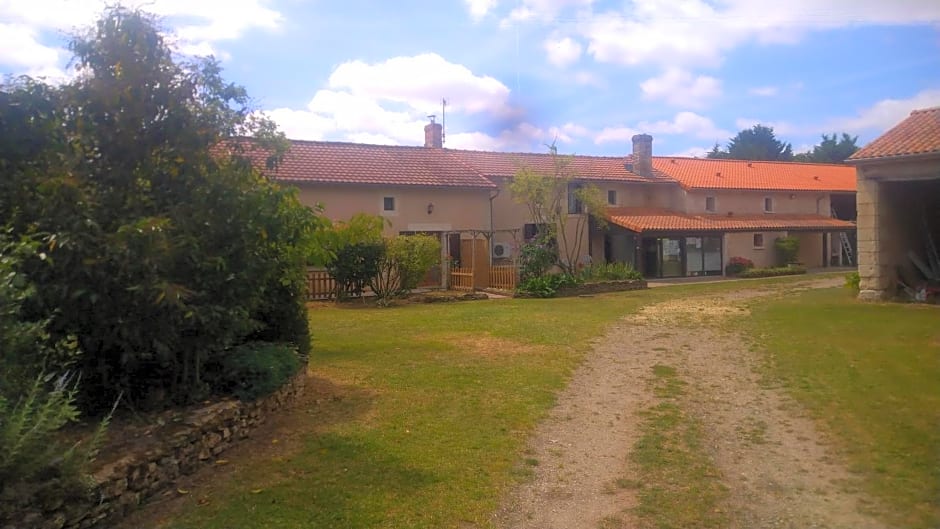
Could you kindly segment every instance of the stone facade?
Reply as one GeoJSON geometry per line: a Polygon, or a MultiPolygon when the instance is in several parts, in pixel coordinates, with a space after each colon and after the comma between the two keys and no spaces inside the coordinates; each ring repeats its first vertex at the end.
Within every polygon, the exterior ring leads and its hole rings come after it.
{"type": "Polygon", "coordinates": [[[92,469],[93,484],[86,498],[74,501],[49,503],[34,498],[31,504],[21,506],[13,519],[0,520],[2,529],[83,529],[110,525],[134,509],[148,498],[173,486],[178,476],[191,474],[201,467],[214,462],[219,455],[249,434],[265,421],[266,416],[290,403],[303,389],[307,374],[301,373],[272,395],[247,403],[234,400],[225,400],[183,412],[167,412],[152,419],[159,426],[148,428],[145,435],[126,444],[106,447],[99,456],[92,469]]]}

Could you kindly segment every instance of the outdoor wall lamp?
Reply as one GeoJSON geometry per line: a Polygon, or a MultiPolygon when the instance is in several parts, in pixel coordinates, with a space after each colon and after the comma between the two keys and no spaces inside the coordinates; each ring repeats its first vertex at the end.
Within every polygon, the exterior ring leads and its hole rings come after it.
{"type": "Polygon", "coordinates": [[[433,213],[434,209],[434,204],[432,203],[428,203],[427,208],[427,214],[430,215],[433,213]]]}

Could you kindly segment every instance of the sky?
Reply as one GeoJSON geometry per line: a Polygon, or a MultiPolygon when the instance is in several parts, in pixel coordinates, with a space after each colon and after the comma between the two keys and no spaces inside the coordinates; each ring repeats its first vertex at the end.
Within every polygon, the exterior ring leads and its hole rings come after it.
{"type": "MultiPolygon", "coordinates": [[[[848,132],[863,146],[918,108],[940,105],[940,1],[936,0],[504,0],[330,0],[151,0],[125,3],[160,15],[168,39],[181,54],[213,55],[221,61],[225,79],[245,86],[261,112],[274,119],[289,138],[422,146],[428,114],[445,123],[445,148],[543,152],[554,142],[561,154],[628,155],[632,150],[631,137],[639,132],[653,135],[653,155],[702,156],[717,143],[724,146],[736,132],[758,123],[773,127],[778,138],[792,144],[795,152],[808,151],[825,134],[848,132]]],[[[93,23],[107,2],[96,0],[0,0],[0,75],[26,74],[59,83],[70,75],[68,36],[93,23]]]]}

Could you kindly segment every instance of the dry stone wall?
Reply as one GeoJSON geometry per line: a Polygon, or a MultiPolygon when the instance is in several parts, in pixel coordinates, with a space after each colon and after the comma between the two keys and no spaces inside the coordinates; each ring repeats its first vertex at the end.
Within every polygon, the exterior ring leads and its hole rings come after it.
{"type": "Polygon", "coordinates": [[[226,400],[188,410],[184,413],[169,412],[153,417],[153,425],[126,442],[107,446],[92,469],[93,484],[87,497],[66,501],[44,502],[39,494],[27,505],[20,506],[12,520],[0,520],[0,529],[81,529],[102,527],[121,518],[148,498],[172,487],[179,476],[193,473],[202,466],[213,463],[225,451],[263,423],[268,415],[290,403],[303,391],[306,374],[301,373],[276,392],[253,402],[244,403],[236,400],[226,400]]]}

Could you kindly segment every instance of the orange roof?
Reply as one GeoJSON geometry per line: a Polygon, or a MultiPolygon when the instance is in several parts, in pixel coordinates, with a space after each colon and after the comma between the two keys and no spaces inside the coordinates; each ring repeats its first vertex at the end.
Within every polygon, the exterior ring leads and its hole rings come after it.
{"type": "MultiPolygon", "coordinates": [[[[446,150],[465,161],[469,165],[477,169],[486,176],[501,177],[511,177],[522,168],[527,167],[545,174],[553,174],[555,169],[552,157],[549,153],[516,153],[461,150],[446,150]]],[[[561,154],[560,158],[568,160],[569,164],[566,168],[574,178],[589,180],[617,180],[633,182],[642,182],[673,183],[669,176],[654,169],[654,174],[650,177],[641,176],[627,169],[626,164],[633,162],[631,156],[599,156],[567,155],[561,154]]]]}
{"type": "Polygon", "coordinates": [[[926,109],[912,111],[908,117],[851,156],[849,160],[853,162],[872,159],[878,159],[925,154],[940,154],[940,106],[926,109]]]}
{"type": "Polygon", "coordinates": [[[441,149],[331,142],[292,140],[290,149],[272,177],[283,181],[400,186],[454,187],[467,188],[496,188],[495,184],[457,157],[441,149]]]}
{"type": "Polygon", "coordinates": [[[635,232],[668,232],[672,231],[695,232],[760,231],[782,230],[790,231],[845,230],[855,230],[855,223],[818,215],[787,215],[781,214],[724,216],[720,215],[689,215],[669,210],[649,208],[611,208],[607,210],[608,220],[612,223],[635,232]]]}
{"type": "Polygon", "coordinates": [[[674,178],[686,189],[725,189],[791,191],[850,192],[856,191],[856,176],[854,167],[840,164],[824,164],[766,161],[754,161],[668,157],[653,157],[654,168],[674,178]]]}

